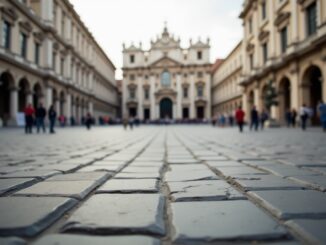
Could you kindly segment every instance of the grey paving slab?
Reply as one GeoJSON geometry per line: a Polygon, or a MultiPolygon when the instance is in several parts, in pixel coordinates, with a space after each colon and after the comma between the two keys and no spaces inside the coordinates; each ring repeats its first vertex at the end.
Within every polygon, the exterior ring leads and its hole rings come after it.
{"type": "Polygon", "coordinates": [[[114,176],[115,179],[159,179],[161,178],[161,174],[158,172],[136,172],[132,173],[126,172],[121,172],[114,176]]]}
{"type": "Polygon", "coordinates": [[[4,175],[0,175],[0,178],[32,178],[45,179],[55,175],[61,173],[60,171],[50,170],[33,170],[29,171],[21,171],[8,174],[4,175]]]}
{"type": "Polygon", "coordinates": [[[200,181],[178,182],[170,182],[168,184],[173,200],[177,202],[184,201],[209,201],[228,200],[232,200],[247,199],[243,195],[232,187],[224,181],[220,180],[210,181],[200,181]]]}
{"type": "Polygon", "coordinates": [[[89,164],[93,162],[95,160],[83,158],[72,158],[68,160],[64,160],[61,162],[59,163],[70,165],[70,164],[75,165],[84,165],[84,166],[89,164]]]}
{"type": "Polygon", "coordinates": [[[204,242],[236,240],[248,240],[255,241],[280,238],[284,237],[287,233],[286,230],[270,217],[253,204],[248,201],[242,200],[236,201],[204,202],[188,202],[172,203],[173,223],[175,230],[174,241],[186,244],[191,241],[204,242]]]}
{"type": "Polygon", "coordinates": [[[280,163],[274,160],[251,160],[249,161],[242,161],[243,163],[248,165],[251,166],[256,167],[263,166],[276,165],[280,164],[280,163]]]}
{"type": "Polygon", "coordinates": [[[36,235],[42,231],[62,216],[67,211],[77,204],[76,200],[68,198],[58,197],[2,197],[0,200],[0,236],[26,236],[31,237],[36,235]]]}
{"type": "Polygon", "coordinates": [[[272,165],[260,166],[261,169],[273,174],[276,175],[283,177],[299,176],[312,175],[318,175],[318,174],[312,171],[310,171],[306,169],[302,169],[297,167],[284,165],[285,164],[274,164],[276,165],[272,165]]]}
{"type": "MultiPolygon", "coordinates": [[[[302,159],[297,157],[294,159],[285,159],[279,160],[282,162],[288,165],[290,165],[300,167],[304,167],[302,166],[309,167],[326,167],[326,160],[320,161],[322,160],[316,160],[302,159]]],[[[309,154],[309,152],[306,153],[309,154]]]]}
{"type": "Polygon", "coordinates": [[[325,175],[321,175],[315,176],[310,175],[308,176],[302,176],[292,177],[288,178],[299,183],[303,185],[317,189],[321,191],[326,191],[326,177],[325,175]]]}
{"type": "Polygon", "coordinates": [[[118,165],[91,165],[82,168],[77,171],[80,172],[117,172],[121,170],[122,166],[118,165]]]}
{"type": "Polygon", "coordinates": [[[82,199],[87,196],[90,192],[96,188],[100,184],[96,181],[89,181],[86,180],[82,181],[44,181],[36,184],[30,187],[17,192],[13,195],[22,196],[50,196],[54,197],[58,196],[65,197],[70,197],[78,199],[82,199]]]}
{"type": "Polygon", "coordinates": [[[201,163],[198,160],[194,159],[180,159],[176,158],[170,159],[168,157],[167,162],[170,164],[190,164],[201,163]]]}
{"type": "Polygon", "coordinates": [[[231,160],[227,161],[206,161],[206,162],[209,166],[217,168],[220,167],[242,167],[246,165],[244,164],[243,163],[231,160]]]}
{"type": "Polygon", "coordinates": [[[304,189],[304,185],[296,183],[296,182],[290,180],[284,179],[278,176],[272,175],[251,175],[244,177],[240,177],[234,178],[233,182],[243,190],[245,191],[258,190],[295,190],[304,189]]]}
{"type": "Polygon", "coordinates": [[[169,182],[191,181],[208,180],[215,180],[219,179],[212,171],[207,168],[208,169],[201,170],[203,169],[197,170],[186,170],[186,169],[183,171],[179,169],[176,169],[172,168],[172,170],[167,172],[165,176],[166,181],[169,182]]]}
{"type": "Polygon", "coordinates": [[[265,172],[251,167],[245,166],[239,167],[235,167],[229,166],[231,167],[217,167],[215,168],[218,172],[227,177],[235,177],[245,175],[261,175],[268,174],[265,172]]]}
{"type": "Polygon", "coordinates": [[[287,226],[292,230],[300,237],[304,240],[306,244],[326,244],[326,234],[325,230],[326,224],[326,219],[320,220],[298,219],[296,220],[291,220],[286,222],[285,225],[287,226]]]}
{"type": "Polygon", "coordinates": [[[10,237],[6,238],[0,238],[0,244],[3,245],[24,245],[28,243],[24,240],[20,238],[16,237],[10,237]]]}
{"type": "Polygon", "coordinates": [[[271,190],[269,191],[257,191],[247,192],[251,197],[256,199],[260,204],[271,212],[276,216],[281,219],[302,218],[321,218],[326,217],[326,194],[321,192],[310,190],[279,190],[275,191],[271,190]]]}
{"type": "Polygon", "coordinates": [[[97,190],[96,193],[157,193],[159,189],[158,183],[158,179],[112,179],[108,181],[97,190]]]}
{"type": "Polygon", "coordinates": [[[163,217],[164,215],[164,199],[161,195],[157,194],[97,194],[85,202],[68,220],[63,228],[64,231],[79,231],[98,234],[117,234],[121,233],[126,234],[132,234],[136,233],[161,235],[165,235],[165,229],[163,217]]]}
{"type": "Polygon", "coordinates": [[[326,175],[326,166],[324,167],[316,167],[302,168],[305,169],[316,172],[320,174],[326,175]]]}
{"type": "Polygon", "coordinates": [[[130,165],[125,168],[124,168],[122,172],[129,173],[159,173],[161,171],[161,167],[160,166],[144,167],[135,167],[131,165],[130,165]]]}
{"type": "Polygon", "coordinates": [[[132,236],[128,235],[120,236],[94,236],[78,235],[59,234],[55,235],[49,235],[42,238],[32,245],[65,245],[69,244],[74,245],[72,244],[85,245],[129,245],[133,244],[134,245],[159,245],[161,244],[160,240],[155,238],[143,236],[132,236]]]}
{"type": "Polygon", "coordinates": [[[37,180],[36,179],[28,178],[19,178],[15,179],[0,179],[0,195],[1,195],[9,191],[14,191],[12,190],[23,188],[37,182],[37,180]]]}
{"type": "Polygon", "coordinates": [[[96,181],[99,183],[101,183],[106,180],[112,175],[106,172],[76,172],[74,173],[66,174],[56,175],[46,180],[47,181],[86,181],[84,180],[96,181]]]}
{"type": "Polygon", "coordinates": [[[38,168],[38,170],[56,170],[65,173],[70,173],[75,171],[83,165],[79,165],[63,164],[48,164],[50,165],[45,165],[38,168]]]}

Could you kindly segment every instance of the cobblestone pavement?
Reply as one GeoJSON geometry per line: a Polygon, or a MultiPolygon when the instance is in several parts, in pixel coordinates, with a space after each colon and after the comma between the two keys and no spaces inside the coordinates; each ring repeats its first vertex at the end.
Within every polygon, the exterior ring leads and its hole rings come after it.
{"type": "Polygon", "coordinates": [[[236,129],[218,129],[207,126],[139,127],[133,131],[125,131],[121,128],[95,128],[89,132],[83,129],[62,129],[55,135],[25,135],[20,130],[0,130],[0,244],[107,244],[140,244],[223,244],[228,243],[251,244],[326,244],[326,135],[316,130],[303,132],[299,130],[273,129],[264,132],[239,134],[236,129]]]}

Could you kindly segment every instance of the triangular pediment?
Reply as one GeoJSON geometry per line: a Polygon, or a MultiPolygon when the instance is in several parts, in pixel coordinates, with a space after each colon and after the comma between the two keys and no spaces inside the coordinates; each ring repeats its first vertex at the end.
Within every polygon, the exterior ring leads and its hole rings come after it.
{"type": "Polygon", "coordinates": [[[171,67],[178,66],[182,65],[182,64],[175,60],[169,57],[163,57],[158,60],[154,62],[149,66],[154,67],[171,67]]]}

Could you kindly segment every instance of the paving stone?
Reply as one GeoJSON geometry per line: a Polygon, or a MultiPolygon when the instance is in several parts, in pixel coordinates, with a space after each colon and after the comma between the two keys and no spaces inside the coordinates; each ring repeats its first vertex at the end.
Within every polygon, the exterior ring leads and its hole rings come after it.
{"type": "Polygon", "coordinates": [[[65,245],[69,244],[88,245],[107,245],[111,244],[114,245],[131,245],[129,244],[138,245],[160,245],[161,243],[159,239],[143,236],[127,236],[129,235],[121,236],[96,236],[74,235],[61,234],[59,235],[49,235],[44,237],[37,241],[34,245],[65,245]]]}
{"type": "Polygon", "coordinates": [[[13,237],[3,238],[0,237],[0,244],[3,245],[24,245],[28,243],[26,241],[22,239],[17,237],[13,237]]]}
{"type": "Polygon", "coordinates": [[[324,167],[314,167],[304,168],[302,169],[306,169],[308,170],[313,171],[320,174],[326,175],[326,166],[324,167]]]}
{"type": "Polygon", "coordinates": [[[247,192],[251,197],[256,199],[260,204],[271,212],[276,216],[281,219],[302,218],[321,218],[326,217],[326,197],[325,193],[320,192],[311,190],[286,190],[278,191],[271,190],[269,191],[259,191],[247,192]]]}
{"type": "Polygon", "coordinates": [[[113,179],[108,181],[95,192],[98,193],[157,193],[159,189],[158,184],[158,180],[156,179],[113,179]]]}
{"type": "Polygon", "coordinates": [[[170,164],[192,164],[199,163],[199,161],[195,159],[181,159],[175,158],[173,159],[169,159],[166,161],[170,164]]]}
{"type": "Polygon", "coordinates": [[[224,181],[220,180],[214,181],[200,181],[178,182],[170,182],[168,185],[172,196],[174,201],[178,202],[183,201],[206,201],[229,200],[234,200],[245,199],[245,197],[240,193],[224,181]]]}
{"type": "Polygon", "coordinates": [[[312,175],[318,175],[317,173],[303,169],[298,168],[281,164],[274,164],[276,165],[272,165],[260,166],[261,169],[276,175],[283,177],[299,176],[312,175]]]}
{"type": "Polygon", "coordinates": [[[160,161],[158,162],[151,161],[145,162],[147,161],[134,161],[128,166],[135,167],[151,167],[155,166],[161,169],[163,168],[164,164],[165,163],[160,161]]]}
{"type": "Polygon", "coordinates": [[[304,186],[296,183],[292,181],[284,179],[278,176],[270,175],[250,175],[242,178],[243,177],[238,177],[233,180],[235,184],[245,191],[258,190],[293,190],[304,189],[304,186]]]}
{"type": "Polygon", "coordinates": [[[50,196],[55,197],[59,196],[64,197],[70,197],[78,199],[82,199],[87,196],[90,192],[96,188],[100,184],[96,181],[90,181],[84,180],[86,181],[44,181],[22,190],[15,193],[15,195],[24,196],[50,196]]]}
{"type": "Polygon", "coordinates": [[[122,172],[125,173],[160,173],[161,169],[160,166],[154,167],[156,166],[150,167],[135,167],[131,165],[127,166],[129,167],[124,168],[122,172]]]}
{"type": "Polygon", "coordinates": [[[300,237],[304,240],[306,244],[326,244],[326,232],[325,234],[326,220],[324,220],[326,219],[320,220],[299,219],[295,220],[291,220],[286,222],[285,225],[289,227],[292,230],[300,237]]]}
{"type": "Polygon", "coordinates": [[[63,161],[59,163],[70,165],[70,164],[73,165],[82,165],[84,166],[89,164],[93,162],[95,160],[83,158],[73,158],[68,160],[63,160],[63,161]]]}
{"type": "Polygon", "coordinates": [[[223,175],[227,177],[236,177],[244,175],[262,175],[267,174],[266,172],[250,167],[246,166],[238,167],[233,167],[229,166],[231,167],[217,167],[216,170],[223,175]]]}
{"type": "Polygon", "coordinates": [[[192,241],[203,242],[234,240],[250,240],[255,241],[259,240],[274,239],[283,237],[287,234],[286,230],[257,207],[248,201],[240,200],[236,201],[204,202],[190,202],[172,203],[173,223],[176,231],[174,237],[173,236],[174,241],[187,244],[192,241]]]}
{"type": "Polygon", "coordinates": [[[37,181],[36,179],[28,178],[20,178],[16,179],[0,179],[0,195],[13,190],[23,188],[32,184],[36,182],[37,181]]]}
{"type": "Polygon", "coordinates": [[[161,178],[161,174],[158,172],[143,173],[141,172],[135,173],[121,172],[114,176],[115,179],[159,179],[161,178]]]}
{"type": "Polygon", "coordinates": [[[249,161],[242,161],[242,163],[246,164],[253,167],[267,166],[272,165],[276,165],[281,164],[276,161],[270,160],[251,160],[249,161]]]}
{"type": "Polygon", "coordinates": [[[0,200],[0,236],[26,236],[30,237],[38,234],[62,216],[67,211],[77,204],[76,200],[68,198],[58,197],[2,197],[0,200]]]}
{"type": "Polygon", "coordinates": [[[309,167],[326,167],[326,160],[322,161],[318,160],[315,160],[301,159],[297,157],[296,158],[292,160],[290,159],[285,159],[279,160],[282,162],[288,165],[289,165],[300,167],[304,167],[302,166],[309,167]]]}
{"type": "Polygon", "coordinates": [[[102,183],[106,180],[111,176],[109,173],[105,172],[74,172],[76,173],[64,174],[60,175],[56,175],[46,180],[47,181],[86,181],[84,180],[97,181],[98,183],[102,183]]]}
{"type": "Polygon", "coordinates": [[[288,178],[299,183],[303,185],[317,189],[321,191],[326,191],[326,177],[325,175],[321,175],[315,176],[310,175],[308,176],[302,176],[292,177],[288,178]]]}
{"type": "Polygon", "coordinates": [[[164,213],[164,198],[158,194],[97,194],[85,202],[68,220],[63,228],[64,231],[79,231],[100,234],[131,234],[136,233],[160,235],[165,235],[165,228],[163,219],[164,213]]]}
{"type": "Polygon", "coordinates": [[[108,166],[102,165],[90,165],[92,166],[87,166],[82,168],[77,171],[80,172],[102,172],[100,171],[109,172],[117,172],[121,170],[122,166],[118,165],[106,165],[108,166]]]}
{"type": "Polygon", "coordinates": [[[171,182],[190,181],[209,180],[217,180],[218,178],[212,171],[207,168],[208,169],[201,170],[203,169],[197,170],[189,170],[185,169],[183,172],[181,169],[178,169],[172,168],[172,170],[166,173],[165,178],[167,182],[171,182]]]}
{"type": "Polygon", "coordinates": [[[4,175],[0,175],[0,178],[32,178],[45,179],[60,173],[59,171],[51,170],[33,170],[31,171],[21,171],[8,174],[4,175]]]}
{"type": "Polygon", "coordinates": [[[229,161],[206,161],[206,163],[210,166],[215,168],[222,167],[244,167],[245,165],[243,163],[231,160],[229,161]]]}
{"type": "Polygon", "coordinates": [[[75,171],[83,165],[76,165],[60,164],[48,164],[50,165],[45,165],[41,167],[38,168],[38,170],[56,170],[65,173],[70,173],[75,171]]]}

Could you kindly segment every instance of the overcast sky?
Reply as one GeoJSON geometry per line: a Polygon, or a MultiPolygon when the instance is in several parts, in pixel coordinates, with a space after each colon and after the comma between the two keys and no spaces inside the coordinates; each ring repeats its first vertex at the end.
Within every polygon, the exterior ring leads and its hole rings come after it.
{"type": "Polygon", "coordinates": [[[169,31],[177,37],[181,38],[182,47],[186,47],[189,43],[190,37],[195,41],[200,37],[205,41],[208,36],[211,40],[211,63],[217,58],[225,57],[235,46],[241,40],[242,34],[242,24],[238,17],[242,7],[243,0],[142,0],[70,0],[83,21],[107,54],[117,68],[116,78],[121,80],[122,54],[122,43],[129,45],[133,42],[138,45],[141,40],[144,48],[149,48],[150,40],[161,34],[166,20],[169,31]]]}

